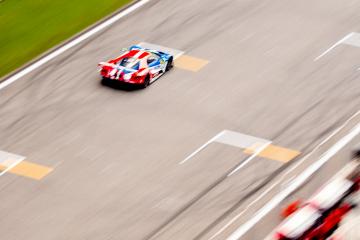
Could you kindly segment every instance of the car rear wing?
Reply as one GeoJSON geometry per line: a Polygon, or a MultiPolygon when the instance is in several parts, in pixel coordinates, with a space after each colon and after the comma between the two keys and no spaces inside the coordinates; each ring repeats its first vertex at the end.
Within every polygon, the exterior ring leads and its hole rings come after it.
{"type": "Polygon", "coordinates": [[[111,63],[105,62],[101,62],[97,64],[99,65],[97,66],[102,67],[107,66],[110,67],[115,68],[118,66],[116,65],[111,63]]]}
{"type": "Polygon", "coordinates": [[[129,72],[133,72],[137,71],[131,68],[128,68],[121,66],[111,63],[107,62],[101,62],[97,65],[102,68],[102,67],[107,66],[107,67],[111,67],[118,70],[125,70],[129,72]]]}

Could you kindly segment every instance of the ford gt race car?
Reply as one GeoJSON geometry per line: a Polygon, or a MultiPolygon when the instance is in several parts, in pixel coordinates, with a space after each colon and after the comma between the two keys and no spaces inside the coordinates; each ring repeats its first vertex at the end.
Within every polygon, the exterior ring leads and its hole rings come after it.
{"type": "Polygon", "coordinates": [[[126,83],[143,87],[144,88],[168,71],[173,67],[173,56],[167,53],[155,50],[147,49],[135,45],[127,49],[123,49],[122,54],[118,57],[107,62],[101,62],[98,64],[100,68],[100,73],[103,78],[103,81],[109,80],[126,83]]]}

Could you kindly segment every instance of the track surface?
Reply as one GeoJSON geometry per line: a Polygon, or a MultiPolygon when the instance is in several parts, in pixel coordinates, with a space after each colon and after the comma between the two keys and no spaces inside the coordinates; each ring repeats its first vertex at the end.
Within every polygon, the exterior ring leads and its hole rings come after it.
{"type": "MultiPolygon", "coordinates": [[[[306,153],[357,110],[360,102],[359,65],[360,49],[341,45],[317,62],[312,60],[349,32],[358,31],[360,3],[352,0],[286,1],[277,0],[207,1],[154,0],[113,26],[69,51],[1,91],[0,108],[0,149],[26,156],[31,161],[54,167],[54,171],[42,181],[34,181],[9,174],[1,177],[0,184],[1,193],[0,222],[2,239],[12,240],[109,239],[204,239],[219,217],[258,192],[253,192],[266,178],[284,166],[279,162],[258,158],[229,178],[223,176],[247,157],[240,149],[215,143],[183,165],[177,164],[200,146],[222,130],[228,129],[274,141],[274,143],[306,153]],[[116,90],[100,85],[96,63],[117,56],[116,52],[122,48],[143,41],[183,50],[187,54],[209,60],[209,64],[200,71],[194,73],[179,69],[175,69],[145,90],[135,91],[116,90]]],[[[262,239],[266,233],[260,233],[251,239],[262,239]]]]}

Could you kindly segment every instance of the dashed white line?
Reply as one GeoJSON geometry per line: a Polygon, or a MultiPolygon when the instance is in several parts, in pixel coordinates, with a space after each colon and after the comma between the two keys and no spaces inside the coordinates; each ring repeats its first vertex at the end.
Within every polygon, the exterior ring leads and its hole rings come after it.
{"type": "Polygon", "coordinates": [[[98,32],[111,25],[120,19],[124,17],[150,1],[151,0],[142,0],[132,5],[100,24],[91,29],[73,40],[45,56],[32,64],[6,79],[0,83],[0,90],[6,87],[12,83],[46,63],[51,60],[73,47],[87,39],[98,32]]]}

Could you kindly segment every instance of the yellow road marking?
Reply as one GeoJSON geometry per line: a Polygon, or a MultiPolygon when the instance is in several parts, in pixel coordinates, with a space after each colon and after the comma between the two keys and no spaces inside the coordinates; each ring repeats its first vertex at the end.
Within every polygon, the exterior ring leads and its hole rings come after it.
{"type": "MultiPolygon", "coordinates": [[[[265,158],[282,162],[286,162],[290,161],[299,155],[301,153],[298,151],[294,150],[277,146],[271,144],[258,154],[259,157],[261,157],[265,158]]],[[[248,154],[252,154],[255,152],[256,146],[252,147],[251,147],[244,150],[244,153],[248,154]]]]}
{"type": "Polygon", "coordinates": [[[193,57],[186,55],[181,55],[180,57],[176,58],[174,62],[175,66],[176,67],[187,70],[195,72],[199,71],[202,68],[207,64],[208,64],[208,61],[203,59],[193,57]]]}
{"type": "MultiPolygon", "coordinates": [[[[36,180],[40,180],[50,173],[53,169],[48,167],[33,163],[26,161],[21,161],[21,162],[7,172],[11,173],[25,177],[31,178],[36,180]]],[[[0,170],[4,170],[8,167],[1,165],[0,166],[0,170]]]]}

